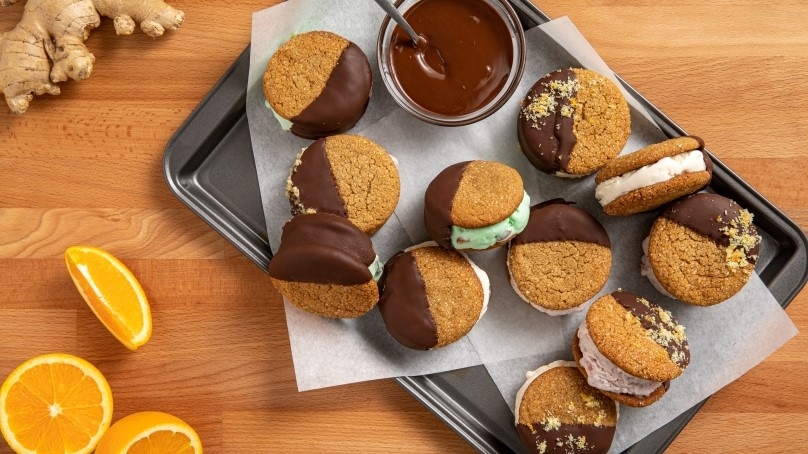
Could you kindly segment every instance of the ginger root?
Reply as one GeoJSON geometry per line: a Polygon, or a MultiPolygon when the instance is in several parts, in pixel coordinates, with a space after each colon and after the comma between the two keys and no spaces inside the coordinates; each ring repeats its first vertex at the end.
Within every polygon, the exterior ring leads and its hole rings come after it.
{"type": "MultiPolygon", "coordinates": [[[[161,0],[28,0],[21,20],[14,29],[0,36],[0,82],[7,104],[14,113],[21,114],[26,111],[34,95],[48,94],[57,95],[60,91],[56,83],[69,79],[80,80],[90,77],[95,59],[84,44],[91,31],[100,25],[100,16],[113,18],[117,35],[132,35],[137,23],[145,34],[154,38],[161,36],[166,29],[175,31],[184,21],[184,13],[170,6],[161,0]]],[[[0,0],[0,6],[8,6],[16,3],[20,0],[0,0]]]]}

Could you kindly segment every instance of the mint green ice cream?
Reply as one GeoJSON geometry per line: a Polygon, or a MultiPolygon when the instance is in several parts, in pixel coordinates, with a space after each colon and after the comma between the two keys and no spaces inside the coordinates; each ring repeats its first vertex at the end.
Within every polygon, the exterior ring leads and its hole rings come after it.
{"type": "Polygon", "coordinates": [[[451,226],[451,240],[452,246],[456,249],[472,249],[481,250],[489,248],[495,244],[523,231],[528,221],[530,212],[530,199],[526,192],[525,192],[522,200],[514,213],[502,221],[493,225],[485,227],[473,229],[467,229],[456,226],[451,226]]]}
{"type": "Polygon", "coordinates": [[[373,263],[368,267],[375,281],[378,282],[383,272],[384,266],[377,254],[373,263]]]}

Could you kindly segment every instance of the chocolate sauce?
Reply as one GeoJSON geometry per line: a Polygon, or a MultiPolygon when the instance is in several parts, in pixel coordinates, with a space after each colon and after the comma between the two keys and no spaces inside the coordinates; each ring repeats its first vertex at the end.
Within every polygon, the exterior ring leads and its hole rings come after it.
{"type": "MultiPolygon", "coordinates": [[[[724,231],[729,227],[734,227],[743,230],[738,232],[739,235],[746,235],[757,236],[757,231],[753,224],[743,227],[740,222],[735,221],[736,225],[732,226],[733,220],[740,219],[742,208],[733,200],[716,194],[698,193],[680,200],[672,204],[663,212],[662,216],[688,228],[711,239],[721,246],[730,246],[730,237],[724,231]]],[[[759,250],[760,241],[747,254],[751,263],[755,263],[759,250]]]]}
{"type": "Polygon", "coordinates": [[[403,14],[413,29],[426,41],[415,47],[409,36],[398,25],[393,32],[389,58],[391,74],[407,97],[415,104],[433,113],[448,116],[460,116],[474,112],[492,101],[505,85],[511,72],[514,52],[509,29],[503,20],[491,6],[480,0],[421,0],[403,14]]]}
{"type": "Polygon", "coordinates": [[[424,197],[424,220],[426,229],[430,238],[446,249],[452,249],[451,238],[451,227],[453,223],[451,215],[453,200],[458,188],[463,174],[470,161],[466,161],[449,166],[438,174],[427,187],[424,197]]]}
{"type": "Polygon", "coordinates": [[[370,281],[373,277],[368,267],[372,264],[376,256],[370,238],[346,219],[328,213],[315,213],[295,216],[283,226],[280,247],[270,262],[268,272],[271,277],[286,281],[346,285],[357,285],[370,281]]]}
{"type": "MultiPolygon", "coordinates": [[[[658,311],[653,309],[651,305],[646,305],[641,301],[641,297],[633,293],[621,291],[616,291],[610,295],[622,306],[633,314],[639,321],[643,329],[658,332],[663,328],[670,332],[676,325],[676,321],[670,318],[668,322],[663,321],[658,311]]],[[[689,345],[686,338],[679,340],[672,338],[665,343],[659,343],[656,339],[652,339],[665,349],[669,356],[680,368],[684,369],[690,362],[689,345]],[[682,355],[677,355],[678,351],[682,355]]]]}
{"type": "Polygon", "coordinates": [[[526,229],[511,241],[515,245],[538,242],[561,241],[578,241],[597,244],[610,248],[610,240],[608,234],[601,224],[587,212],[574,206],[562,199],[554,199],[532,206],[526,229]]]}
{"type": "Polygon", "coordinates": [[[519,437],[525,447],[531,452],[546,454],[569,454],[573,453],[604,454],[608,452],[615,434],[616,426],[605,426],[561,424],[558,429],[545,430],[542,424],[536,423],[529,426],[522,424],[517,424],[516,428],[519,437]]]}
{"type": "MultiPolygon", "coordinates": [[[[302,155],[300,159],[301,163],[297,166],[291,176],[292,185],[298,188],[300,201],[304,209],[313,209],[318,212],[324,212],[347,217],[347,212],[344,201],[340,198],[326,153],[326,138],[321,138],[310,145],[302,155]]],[[[301,214],[296,211],[292,214],[301,214]]]]}
{"type": "Polygon", "coordinates": [[[291,132],[301,138],[314,139],[347,131],[357,123],[366,110],[370,96],[372,81],[371,70],[366,56],[360,48],[351,42],[344,50],[330,75],[322,92],[298,115],[290,119],[293,124],[291,132]]]}
{"type": "Polygon", "coordinates": [[[425,284],[411,252],[400,252],[389,260],[385,265],[383,275],[379,282],[381,296],[378,307],[386,327],[390,334],[401,344],[412,349],[425,350],[433,347],[438,344],[437,329],[430,310],[426,294],[425,284]]]}
{"type": "Polygon", "coordinates": [[[577,90],[567,93],[562,93],[549,87],[552,82],[570,83],[577,80],[576,75],[572,69],[563,69],[551,73],[541,78],[532,86],[527,95],[523,100],[517,124],[517,134],[522,151],[534,167],[546,173],[552,174],[558,171],[565,171],[569,162],[571,152],[577,141],[573,131],[573,115],[571,114],[570,99],[575,96],[577,90]],[[553,107],[547,110],[545,115],[536,116],[527,114],[525,109],[534,101],[541,98],[541,93],[546,93],[554,100],[553,107]]]}

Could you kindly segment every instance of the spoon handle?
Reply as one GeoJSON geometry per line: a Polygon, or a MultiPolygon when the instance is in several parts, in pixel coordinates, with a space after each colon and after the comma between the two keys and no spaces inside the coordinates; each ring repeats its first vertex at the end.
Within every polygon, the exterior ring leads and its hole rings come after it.
{"type": "Polygon", "coordinates": [[[407,22],[395,6],[389,0],[374,0],[396,23],[402,27],[412,40],[414,44],[419,42],[419,38],[417,34],[407,22]]]}

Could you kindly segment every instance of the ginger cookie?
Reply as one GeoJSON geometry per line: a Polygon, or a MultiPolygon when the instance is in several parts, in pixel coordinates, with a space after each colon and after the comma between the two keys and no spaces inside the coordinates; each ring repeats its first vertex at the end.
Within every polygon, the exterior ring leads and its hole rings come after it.
{"type": "Polygon", "coordinates": [[[296,160],[287,183],[286,192],[290,201],[292,214],[324,212],[345,217],[369,235],[379,229],[392,214],[399,200],[400,190],[399,174],[393,158],[378,144],[364,137],[353,135],[337,135],[319,139],[303,150],[296,160]]]}
{"type": "Polygon", "coordinates": [[[572,454],[576,453],[599,454],[607,453],[614,437],[619,413],[617,403],[589,385],[573,361],[555,361],[526,374],[527,380],[517,393],[515,409],[516,429],[520,439],[529,452],[540,454],[572,454]]]}
{"type": "Polygon", "coordinates": [[[517,125],[518,140],[523,153],[536,168],[546,173],[562,177],[582,177],[600,169],[610,160],[618,155],[627,142],[630,132],[630,110],[620,90],[611,80],[593,71],[577,68],[570,68],[555,71],[546,75],[537,81],[522,100],[517,125]]]}
{"type": "Polygon", "coordinates": [[[435,242],[427,242],[399,252],[385,264],[383,275],[379,282],[381,296],[378,307],[387,329],[393,338],[408,348],[424,350],[442,347],[452,343],[465,336],[485,313],[490,295],[490,286],[487,274],[462,253],[441,248],[435,242]]]}
{"type": "Polygon", "coordinates": [[[616,401],[634,407],[648,406],[660,399],[668,389],[670,381],[681,375],[690,362],[689,348],[684,327],[678,324],[670,313],[640,296],[629,292],[617,291],[596,300],[590,307],[573,340],[572,351],[581,373],[587,378],[588,383],[616,401]]]}
{"type": "Polygon", "coordinates": [[[704,150],[704,142],[699,137],[685,136],[650,145],[630,154],[618,157],[606,164],[596,177],[596,185],[595,195],[606,214],[614,216],[624,216],[652,210],[678,198],[699,191],[708,185],[712,176],[712,161],[704,150]]]}
{"type": "Polygon", "coordinates": [[[511,285],[519,296],[536,309],[551,315],[563,315],[583,310],[583,305],[599,291],[608,280],[612,259],[610,239],[605,229],[593,216],[562,199],[554,199],[531,207],[529,220],[525,229],[510,241],[507,262],[511,285]]]}
{"type": "Polygon", "coordinates": [[[313,314],[331,318],[351,318],[363,315],[376,305],[379,295],[376,280],[381,276],[382,266],[368,236],[344,218],[326,213],[314,213],[295,216],[284,225],[280,246],[270,262],[268,271],[270,279],[277,289],[289,302],[302,309],[313,314]]]}
{"type": "Polygon", "coordinates": [[[524,190],[522,178],[516,170],[502,163],[478,160],[461,162],[447,167],[436,176],[426,189],[424,200],[424,219],[428,235],[442,247],[449,249],[483,250],[502,246],[512,237],[523,230],[528,220],[530,198],[524,190]]]}
{"type": "Polygon", "coordinates": [[[336,34],[325,31],[313,31],[294,36],[277,50],[270,59],[263,75],[263,92],[270,108],[281,118],[291,123],[291,132],[299,137],[313,139],[344,132],[354,126],[365,112],[370,97],[372,82],[370,65],[364,52],[354,43],[336,34]]]}
{"type": "Polygon", "coordinates": [[[759,254],[761,239],[752,223],[753,215],[734,201],[716,194],[698,193],[675,202],[666,208],[654,222],[649,235],[643,243],[644,254],[640,271],[663,293],[688,304],[699,306],[708,306],[720,303],[738,293],[750,278],[759,254]]]}

